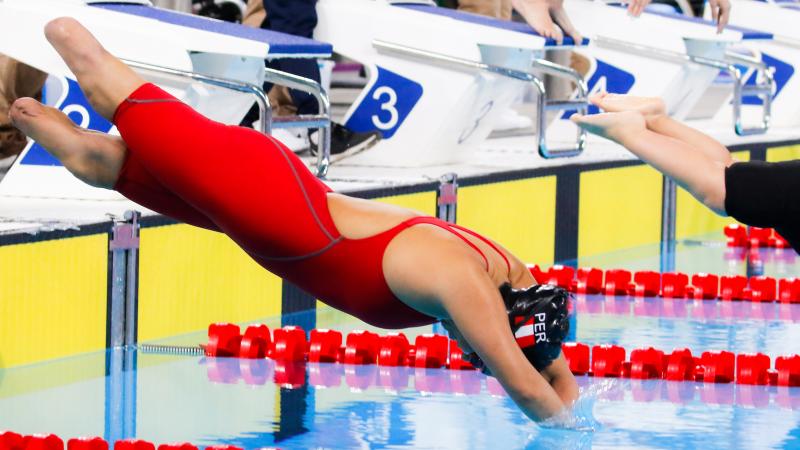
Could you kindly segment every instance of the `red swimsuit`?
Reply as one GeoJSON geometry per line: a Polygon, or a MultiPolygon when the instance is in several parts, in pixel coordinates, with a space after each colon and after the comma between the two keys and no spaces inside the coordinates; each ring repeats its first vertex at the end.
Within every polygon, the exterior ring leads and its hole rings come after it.
{"type": "Polygon", "coordinates": [[[335,227],[327,208],[327,193],[332,191],[308,171],[302,161],[276,140],[249,129],[221,124],[206,118],[154,85],[145,84],[134,92],[116,111],[114,122],[128,148],[128,156],[120,173],[115,189],[130,199],[148,208],[193,225],[226,233],[264,268],[290,281],[326,303],[376,326],[387,328],[399,328],[429,324],[437,320],[408,307],[391,292],[385,280],[382,268],[383,254],[390,241],[404,229],[420,223],[432,224],[451,231],[480,253],[475,245],[453,229],[457,229],[481,239],[505,257],[491,242],[469,230],[429,217],[413,218],[374,236],[362,239],[345,239],[335,227]]]}

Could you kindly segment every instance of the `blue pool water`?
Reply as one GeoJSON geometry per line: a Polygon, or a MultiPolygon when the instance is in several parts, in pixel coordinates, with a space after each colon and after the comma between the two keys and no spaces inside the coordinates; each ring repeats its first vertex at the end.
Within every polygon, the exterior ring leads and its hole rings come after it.
{"type": "MultiPolygon", "coordinates": [[[[116,351],[0,371],[0,428],[25,433],[55,433],[65,438],[98,435],[110,440],[135,437],[159,443],[188,441],[197,445],[232,444],[251,449],[276,446],[285,449],[335,448],[494,449],[541,448],[800,448],[800,388],[790,388],[578,377],[585,395],[577,410],[584,419],[597,421],[594,432],[544,428],[527,420],[493,380],[475,372],[319,364],[284,364],[275,362],[160,355],[116,351]],[[134,370],[115,370],[125,363],[134,370]]],[[[629,349],[651,346],[665,350],[686,346],[696,354],[705,350],[760,351],[772,356],[800,353],[800,305],[765,304],[592,297],[577,297],[576,340],[589,344],[614,343],[629,349]]],[[[747,269],[740,259],[726,259],[727,249],[718,245],[689,245],[678,247],[677,269],[690,272],[739,273],[747,269]]],[[[579,262],[605,268],[658,269],[658,258],[645,251],[579,262]]],[[[789,276],[800,271],[793,259],[765,251],[763,269],[768,275],[789,276]]],[[[357,321],[324,309],[314,317],[295,320],[346,330],[362,326],[357,321]]],[[[179,337],[163,343],[198,343],[204,340],[203,334],[179,337]]],[[[279,318],[266,321],[272,327],[279,325],[279,318]]]]}

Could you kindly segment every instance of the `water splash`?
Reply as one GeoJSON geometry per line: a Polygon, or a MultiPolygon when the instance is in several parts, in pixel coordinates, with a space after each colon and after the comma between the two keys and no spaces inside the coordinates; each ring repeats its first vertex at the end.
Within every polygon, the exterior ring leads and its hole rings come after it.
{"type": "Polygon", "coordinates": [[[602,425],[594,418],[593,411],[595,403],[598,399],[607,398],[614,392],[623,388],[612,380],[604,380],[580,389],[578,400],[570,408],[566,409],[557,415],[540,422],[539,426],[545,428],[564,429],[585,432],[593,432],[601,428],[602,425]]]}

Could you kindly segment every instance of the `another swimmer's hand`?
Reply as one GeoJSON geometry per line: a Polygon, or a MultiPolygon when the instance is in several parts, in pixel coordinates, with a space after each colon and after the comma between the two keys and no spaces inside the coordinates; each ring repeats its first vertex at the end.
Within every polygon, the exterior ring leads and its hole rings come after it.
{"type": "Polygon", "coordinates": [[[661,116],[666,114],[666,106],[664,101],[659,97],[644,97],[603,92],[598,92],[589,96],[589,102],[606,112],[611,112],[634,111],[641,113],[648,120],[657,116],[661,116]]]}
{"type": "Polygon", "coordinates": [[[717,23],[717,32],[721,33],[729,21],[731,6],[729,0],[709,0],[709,6],[711,10],[713,21],[717,23]]]}
{"type": "Polygon", "coordinates": [[[647,130],[645,118],[640,113],[633,111],[625,111],[616,113],[605,113],[589,115],[574,114],[570,119],[580,127],[589,132],[608,139],[623,145],[647,130]]]}
{"type": "Polygon", "coordinates": [[[627,10],[630,15],[634,17],[639,17],[642,13],[646,7],[652,0],[630,0],[628,4],[627,10]]]}

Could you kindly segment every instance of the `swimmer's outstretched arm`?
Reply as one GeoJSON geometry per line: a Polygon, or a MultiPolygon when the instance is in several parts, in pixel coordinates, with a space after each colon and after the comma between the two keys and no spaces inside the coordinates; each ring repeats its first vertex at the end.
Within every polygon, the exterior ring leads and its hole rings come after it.
{"type": "Polygon", "coordinates": [[[394,293],[417,309],[429,315],[452,321],[471,349],[475,351],[510,396],[528,417],[537,421],[557,415],[565,409],[566,404],[544,376],[535,370],[516,342],[509,324],[506,310],[498,289],[487,273],[483,261],[468,247],[455,240],[442,244],[436,255],[447,255],[446,261],[439,258],[420,258],[413,244],[401,241],[410,238],[401,234],[389,246],[382,266],[393,268],[385,271],[387,282],[394,293]]]}
{"type": "Polygon", "coordinates": [[[647,118],[639,111],[631,110],[586,116],[577,114],[572,117],[573,121],[588,131],[616,142],[625,147],[641,159],[665,175],[671,178],[714,212],[721,215],[727,215],[725,211],[725,169],[734,162],[729,154],[725,155],[719,150],[719,144],[699,132],[669,119],[658,118],[653,124],[662,134],[649,128],[647,118]]]}
{"type": "Polygon", "coordinates": [[[712,159],[728,164],[733,162],[729,151],[724,145],[700,131],[683,124],[673,119],[667,114],[665,104],[660,97],[642,97],[627,95],[611,94],[603,92],[591,96],[589,101],[604,111],[609,112],[638,111],[643,115],[648,129],[659,134],[677,139],[686,143],[705,154],[712,159]]]}

